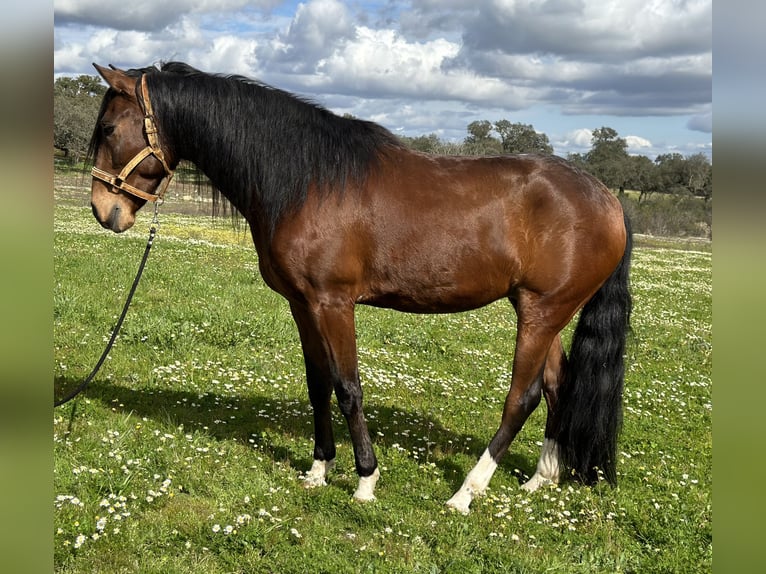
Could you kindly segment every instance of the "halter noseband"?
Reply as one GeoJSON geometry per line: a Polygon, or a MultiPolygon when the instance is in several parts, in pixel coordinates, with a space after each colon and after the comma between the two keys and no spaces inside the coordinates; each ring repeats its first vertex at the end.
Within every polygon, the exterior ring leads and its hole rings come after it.
{"type": "Polygon", "coordinates": [[[164,153],[159,144],[158,131],[155,121],[146,83],[146,73],[141,78],[141,86],[145,112],[144,123],[145,130],[149,145],[136,154],[124,167],[118,175],[111,174],[94,166],[91,171],[92,176],[108,184],[111,192],[116,193],[120,190],[151,202],[162,200],[165,192],[173,176],[173,170],[168,166],[164,153]],[[126,179],[137,166],[151,154],[159,160],[165,171],[165,177],[157,194],[150,194],[127,183],[126,179]]]}

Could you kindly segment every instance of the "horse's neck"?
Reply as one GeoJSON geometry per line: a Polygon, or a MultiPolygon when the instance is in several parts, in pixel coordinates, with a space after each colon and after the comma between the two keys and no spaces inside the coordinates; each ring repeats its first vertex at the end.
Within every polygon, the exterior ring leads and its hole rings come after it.
{"type": "Polygon", "coordinates": [[[253,213],[255,200],[248,201],[248,194],[255,193],[255,190],[239,189],[233,186],[244,180],[233,175],[242,168],[236,164],[236,158],[232,158],[226,141],[221,132],[223,127],[210,122],[206,115],[206,111],[199,106],[193,109],[183,110],[176,116],[185,118],[186,125],[168,131],[178,159],[191,162],[209,179],[212,184],[249,222],[257,215],[253,213]],[[185,137],[180,134],[188,134],[191,130],[195,137],[185,137]]]}

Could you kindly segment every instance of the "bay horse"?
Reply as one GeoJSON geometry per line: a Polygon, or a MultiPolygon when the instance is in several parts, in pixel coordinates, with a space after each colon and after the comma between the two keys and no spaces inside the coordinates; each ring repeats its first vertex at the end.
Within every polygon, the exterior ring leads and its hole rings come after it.
{"type": "Polygon", "coordinates": [[[359,480],[354,499],[372,501],[380,472],[363,411],[355,331],[355,305],[361,304],[415,313],[452,313],[478,308],[505,297],[511,301],[518,320],[511,381],[498,430],[447,506],[467,514],[471,501],[486,489],[499,461],[543,395],[548,407],[542,452],[534,474],[522,487],[530,491],[570,476],[586,482],[615,481],[616,438],[620,427],[625,345],[632,305],[629,284],[631,232],[619,202],[600,181],[556,156],[451,157],[430,155],[409,150],[393,134],[375,123],[339,116],[306,99],[244,77],[204,73],[180,62],[127,71],[94,65],[108,85],[89,148],[93,166],[91,200],[93,215],[104,228],[120,233],[133,226],[136,210],[162,196],[179,160],[191,161],[249,224],[263,280],[287,300],[300,336],[314,421],[314,461],[304,480],[306,487],[324,486],[336,455],[330,408],[333,392],[348,425],[359,480]],[[559,332],[581,311],[567,360],[559,332]]]}

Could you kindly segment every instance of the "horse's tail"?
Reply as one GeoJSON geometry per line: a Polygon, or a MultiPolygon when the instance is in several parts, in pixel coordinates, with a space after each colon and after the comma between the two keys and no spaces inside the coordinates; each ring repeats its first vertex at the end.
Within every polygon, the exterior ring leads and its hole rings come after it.
{"type": "Polygon", "coordinates": [[[629,286],[629,273],[632,245],[630,220],[624,216],[627,237],[625,251],[619,264],[608,279],[583,308],[573,336],[565,381],[558,398],[558,423],[554,431],[554,437],[559,443],[563,467],[582,481],[591,484],[598,481],[598,469],[612,485],[616,484],[616,440],[622,421],[622,400],[626,338],[629,331],[632,302],[629,286]]]}

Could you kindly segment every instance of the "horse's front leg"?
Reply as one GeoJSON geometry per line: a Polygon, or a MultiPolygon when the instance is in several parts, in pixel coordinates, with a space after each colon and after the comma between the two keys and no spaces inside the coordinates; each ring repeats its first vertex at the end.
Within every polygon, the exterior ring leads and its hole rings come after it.
{"type": "Polygon", "coordinates": [[[322,354],[318,348],[316,329],[306,310],[296,305],[291,305],[291,310],[299,332],[302,344],[309,398],[313,409],[314,425],[314,442],[313,463],[304,480],[304,485],[307,489],[326,485],[326,477],[334,465],[336,454],[336,449],[331,417],[331,399],[333,388],[327,362],[320,358],[322,354]]]}
{"type": "Polygon", "coordinates": [[[326,474],[333,466],[336,452],[331,422],[330,407],[331,396],[334,389],[342,413],[347,421],[354,449],[356,470],[361,479],[354,495],[355,499],[365,501],[374,499],[374,488],[379,476],[378,467],[362,408],[362,393],[358,372],[353,303],[345,305],[332,305],[317,303],[307,305],[293,304],[291,308],[300,333],[306,367],[309,396],[314,411],[315,433],[314,461],[304,483],[308,488],[326,484],[326,474]]]}

